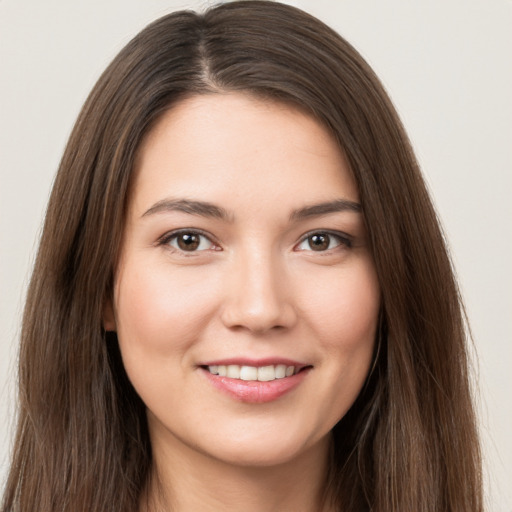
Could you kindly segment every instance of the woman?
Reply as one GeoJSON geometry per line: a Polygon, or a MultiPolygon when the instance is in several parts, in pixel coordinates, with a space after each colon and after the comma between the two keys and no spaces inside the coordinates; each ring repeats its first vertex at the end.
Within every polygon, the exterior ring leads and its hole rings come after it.
{"type": "Polygon", "coordinates": [[[20,359],[20,414],[13,459],[2,510],[326,510],[423,511],[481,510],[480,459],[467,373],[464,325],[456,284],[435,214],[409,144],[395,112],[373,72],[351,46],[322,23],[295,8],[271,2],[246,1],[220,5],[201,15],[181,11],[157,20],[127,45],[103,74],[83,108],[66,149],[53,190],[25,310],[20,359]]]}

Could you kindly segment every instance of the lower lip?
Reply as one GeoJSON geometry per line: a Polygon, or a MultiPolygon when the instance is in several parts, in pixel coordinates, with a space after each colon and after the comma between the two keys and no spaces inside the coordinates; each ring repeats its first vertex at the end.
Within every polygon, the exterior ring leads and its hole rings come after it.
{"type": "Polygon", "coordinates": [[[304,379],[309,372],[310,368],[307,368],[292,376],[265,382],[255,381],[247,381],[214,375],[204,368],[202,371],[213,386],[238,401],[248,403],[266,403],[276,400],[295,389],[304,379]]]}

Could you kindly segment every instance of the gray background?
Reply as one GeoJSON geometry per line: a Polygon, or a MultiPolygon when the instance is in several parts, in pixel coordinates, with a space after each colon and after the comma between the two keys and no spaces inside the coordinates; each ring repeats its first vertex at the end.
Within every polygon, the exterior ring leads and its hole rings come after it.
{"type": "MultiPolygon", "coordinates": [[[[364,55],[382,79],[396,105],[410,135],[446,231],[473,330],[475,342],[475,372],[479,378],[478,399],[486,465],[486,489],[488,510],[512,512],[512,377],[512,199],[512,99],[512,1],[506,0],[304,0],[292,2],[330,24],[351,42],[364,55]]],[[[160,0],[0,0],[0,447],[0,483],[5,477],[15,409],[15,363],[21,310],[46,203],[60,155],[80,107],[103,68],[128,40],[148,22],[174,9],[203,7],[208,2],[160,0]]]]}

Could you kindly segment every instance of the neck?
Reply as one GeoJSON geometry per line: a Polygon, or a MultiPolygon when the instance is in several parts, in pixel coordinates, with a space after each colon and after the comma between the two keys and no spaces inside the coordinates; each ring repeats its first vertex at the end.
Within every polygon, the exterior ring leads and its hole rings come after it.
{"type": "Polygon", "coordinates": [[[270,466],[242,466],[215,459],[183,445],[165,446],[153,446],[154,462],[152,477],[143,499],[142,512],[189,512],[193,511],[210,512],[221,510],[225,512],[276,512],[286,510],[297,512],[321,512],[330,510],[325,502],[325,485],[330,441],[326,438],[321,443],[310,448],[291,460],[270,466]]]}

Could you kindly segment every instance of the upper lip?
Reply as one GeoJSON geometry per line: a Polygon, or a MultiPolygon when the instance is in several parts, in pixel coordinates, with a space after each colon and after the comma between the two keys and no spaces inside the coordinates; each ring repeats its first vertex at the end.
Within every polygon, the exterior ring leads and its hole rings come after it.
{"type": "Polygon", "coordinates": [[[312,365],[287,358],[279,357],[270,357],[254,359],[255,358],[239,357],[230,357],[232,358],[227,358],[211,360],[200,363],[198,366],[219,366],[223,365],[227,366],[232,365],[258,367],[282,365],[293,366],[298,370],[312,365]]]}

